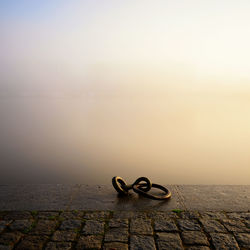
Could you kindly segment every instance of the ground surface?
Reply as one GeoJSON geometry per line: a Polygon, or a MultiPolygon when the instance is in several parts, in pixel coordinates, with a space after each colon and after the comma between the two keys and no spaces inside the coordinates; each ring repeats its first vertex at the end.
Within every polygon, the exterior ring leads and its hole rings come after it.
{"type": "Polygon", "coordinates": [[[87,211],[76,210],[72,211],[4,211],[0,212],[0,250],[15,249],[33,250],[46,249],[115,249],[119,250],[132,249],[172,249],[199,249],[203,250],[214,249],[250,249],[250,212],[228,212],[184,211],[179,210],[162,212],[158,211],[139,212],[133,211],[87,211]]]}
{"type": "Polygon", "coordinates": [[[0,250],[19,249],[28,250],[51,249],[115,249],[119,250],[128,249],[132,250],[155,249],[161,250],[174,249],[206,250],[211,249],[250,249],[250,185],[238,186],[172,185],[165,186],[172,192],[172,199],[165,201],[155,201],[139,196],[131,191],[129,196],[119,198],[111,185],[101,186],[52,184],[54,185],[0,185],[0,250]]]}
{"type": "Polygon", "coordinates": [[[27,210],[107,210],[114,211],[118,210],[135,211],[141,210],[162,211],[170,211],[174,209],[201,211],[248,211],[250,208],[250,185],[241,185],[237,186],[231,185],[223,185],[219,186],[207,185],[165,185],[172,193],[172,198],[165,202],[156,201],[141,197],[131,191],[130,196],[121,198],[117,197],[117,194],[112,185],[86,185],[76,184],[72,185],[62,184],[37,185],[0,185],[0,211],[18,210],[20,211],[27,210]]]}

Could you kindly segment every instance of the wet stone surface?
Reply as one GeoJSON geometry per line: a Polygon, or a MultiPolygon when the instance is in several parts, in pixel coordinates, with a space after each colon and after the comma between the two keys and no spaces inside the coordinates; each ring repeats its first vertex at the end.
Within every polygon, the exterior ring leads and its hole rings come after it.
{"type": "Polygon", "coordinates": [[[45,250],[57,250],[61,249],[66,250],[71,250],[72,248],[72,243],[66,242],[49,242],[46,246],[45,250]]]}
{"type": "Polygon", "coordinates": [[[226,231],[225,227],[218,221],[217,220],[213,220],[201,219],[200,221],[202,224],[204,228],[204,229],[207,233],[218,232],[225,233],[226,231]]]}
{"type": "Polygon", "coordinates": [[[201,229],[200,225],[199,224],[196,220],[190,220],[184,219],[186,220],[182,219],[184,220],[178,220],[178,225],[182,231],[200,231],[201,229]]]}
{"type": "Polygon", "coordinates": [[[15,220],[14,222],[9,225],[9,228],[14,231],[24,231],[30,229],[33,223],[33,221],[31,220],[15,220]]]}
{"type": "Polygon", "coordinates": [[[154,221],[154,227],[155,231],[168,232],[177,232],[178,230],[178,229],[173,219],[169,219],[161,220],[158,219],[154,221]]]}
{"type": "Polygon", "coordinates": [[[126,242],[124,243],[128,242],[128,238],[129,234],[128,233],[128,229],[124,228],[111,228],[105,232],[105,239],[104,237],[105,242],[116,242],[114,241],[121,242],[126,242]]]}
{"type": "Polygon", "coordinates": [[[110,214],[109,212],[105,211],[96,211],[98,212],[94,211],[96,212],[86,212],[84,216],[83,217],[84,219],[91,220],[91,219],[96,220],[104,220],[108,218],[110,214]]]}
{"type": "Polygon", "coordinates": [[[41,219],[52,220],[59,216],[59,212],[52,212],[54,211],[50,212],[52,211],[46,212],[48,211],[41,211],[43,212],[39,212],[37,216],[38,219],[41,219]]]}
{"type": "Polygon", "coordinates": [[[61,223],[60,230],[64,230],[75,231],[80,230],[82,222],[81,220],[65,220],[61,223]]]}
{"type": "Polygon", "coordinates": [[[113,218],[109,220],[109,227],[112,228],[128,228],[128,219],[121,219],[117,218],[113,218]]]}
{"type": "Polygon", "coordinates": [[[158,212],[132,212],[121,211],[117,212],[109,211],[75,211],[14,211],[10,212],[4,211],[0,213],[0,250],[19,249],[23,249],[27,250],[32,249],[36,250],[53,249],[101,249],[134,250],[138,249],[178,250],[182,249],[197,250],[220,249],[250,249],[249,212],[200,212],[196,211],[158,212]]]}
{"type": "Polygon", "coordinates": [[[186,232],[182,232],[181,237],[183,240],[184,244],[189,245],[209,245],[209,243],[206,236],[203,232],[197,231],[184,231],[186,232]]]}
{"type": "Polygon", "coordinates": [[[116,242],[111,242],[113,243],[105,243],[103,249],[106,250],[128,250],[128,244],[116,242]]]}
{"type": "Polygon", "coordinates": [[[60,219],[67,220],[71,219],[74,220],[81,220],[83,218],[84,212],[82,211],[64,211],[66,212],[62,212],[60,215],[60,219]]]}
{"type": "Polygon", "coordinates": [[[248,233],[235,233],[234,235],[240,247],[248,249],[246,248],[249,248],[250,250],[250,234],[248,233]]]}
{"type": "Polygon", "coordinates": [[[0,233],[12,222],[10,221],[0,220],[0,233]]]}
{"type": "Polygon", "coordinates": [[[52,237],[52,241],[56,241],[60,242],[67,241],[65,242],[71,241],[75,241],[76,237],[77,237],[77,233],[76,232],[66,231],[59,231],[59,230],[55,232],[54,233],[52,237]]]}
{"type": "Polygon", "coordinates": [[[18,242],[22,235],[21,233],[17,232],[5,232],[0,235],[0,244],[7,245],[13,245],[18,242]]]}
{"type": "Polygon", "coordinates": [[[5,220],[17,220],[28,219],[32,219],[32,214],[30,212],[26,211],[9,211],[11,212],[7,212],[4,217],[5,220]]]}
{"type": "Polygon", "coordinates": [[[234,235],[228,234],[223,234],[219,233],[217,234],[215,233],[211,233],[212,241],[213,244],[216,249],[240,249],[238,244],[233,236],[234,235]]]}
{"type": "Polygon", "coordinates": [[[43,247],[45,243],[48,239],[48,237],[43,235],[41,236],[35,236],[27,235],[29,236],[25,236],[17,246],[16,249],[21,250],[29,249],[36,250],[43,249],[43,247]]]}
{"type": "Polygon", "coordinates": [[[218,219],[216,220],[226,219],[227,217],[227,215],[223,212],[216,212],[212,211],[214,212],[206,211],[208,212],[200,212],[201,218],[208,219],[218,219]]]}
{"type": "Polygon", "coordinates": [[[38,220],[35,226],[30,230],[29,234],[38,235],[51,235],[53,231],[54,231],[57,226],[57,222],[56,221],[48,220],[38,220]]]}
{"type": "Polygon", "coordinates": [[[250,233],[250,228],[246,228],[248,227],[242,222],[238,220],[227,219],[223,219],[225,220],[222,220],[222,224],[225,226],[228,231],[233,232],[246,232],[250,233]]]}
{"type": "Polygon", "coordinates": [[[76,249],[80,250],[85,249],[100,249],[102,248],[102,244],[103,236],[99,235],[90,235],[88,236],[82,236],[80,237],[78,242],[76,246],[76,249]]]}
{"type": "Polygon", "coordinates": [[[157,245],[159,250],[164,250],[164,249],[169,250],[176,249],[174,250],[179,250],[184,249],[182,243],[181,239],[178,233],[157,233],[156,237],[157,245]]]}
{"type": "Polygon", "coordinates": [[[198,219],[200,218],[200,214],[196,211],[185,211],[181,213],[180,212],[180,217],[183,219],[198,219]]]}
{"type": "Polygon", "coordinates": [[[155,241],[154,243],[154,238],[152,236],[132,235],[130,241],[130,245],[131,249],[138,250],[145,249],[152,250],[156,250],[155,241]]]}
{"type": "Polygon", "coordinates": [[[103,234],[104,232],[104,224],[105,226],[104,222],[97,221],[93,220],[90,220],[86,221],[85,225],[84,225],[82,233],[84,234],[91,235],[103,234]]]}
{"type": "Polygon", "coordinates": [[[151,223],[152,223],[150,219],[143,219],[139,218],[141,219],[132,219],[130,225],[130,233],[134,234],[138,234],[151,235],[153,234],[153,229],[151,223]]]}
{"type": "Polygon", "coordinates": [[[164,212],[157,211],[155,212],[150,212],[149,211],[148,216],[151,218],[155,220],[164,220],[172,218],[175,219],[179,218],[179,215],[178,217],[177,213],[172,212],[168,211],[164,212]]]}
{"type": "Polygon", "coordinates": [[[0,250],[9,250],[13,249],[12,246],[9,246],[0,244],[0,250]]]}
{"type": "Polygon", "coordinates": [[[209,250],[210,248],[206,246],[189,246],[191,247],[187,247],[186,249],[191,250],[209,250]]]}

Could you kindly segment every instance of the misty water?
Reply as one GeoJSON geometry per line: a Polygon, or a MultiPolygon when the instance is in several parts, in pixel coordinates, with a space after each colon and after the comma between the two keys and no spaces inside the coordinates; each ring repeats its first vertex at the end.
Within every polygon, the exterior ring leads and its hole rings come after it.
{"type": "Polygon", "coordinates": [[[140,176],[146,176],[154,182],[165,184],[250,184],[250,31],[250,1],[205,1],[118,1],[114,0],[106,1],[53,1],[0,1],[0,184],[13,183],[67,183],[110,184],[112,176],[119,175],[130,183],[140,176]]]}
{"type": "Polygon", "coordinates": [[[110,183],[111,178],[116,175],[124,177],[127,181],[131,181],[140,176],[147,176],[155,182],[166,184],[250,184],[250,103],[249,92],[241,91],[212,90],[196,91],[159,89],[126,89],[110,91],[99,91],[95,90],[55,92],[51,91],[43,92],[21,92],[13,94],[2,91],[0,101],[0,114],[1,118],[0,129],[1,183],[70,183],[105,184],[110,183]]]}

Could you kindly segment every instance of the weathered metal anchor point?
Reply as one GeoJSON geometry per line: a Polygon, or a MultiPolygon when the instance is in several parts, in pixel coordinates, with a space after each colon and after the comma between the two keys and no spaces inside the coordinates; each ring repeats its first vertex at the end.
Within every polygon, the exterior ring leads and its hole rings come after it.
{"type": "Polygon", "coordinates": [[[122,195],[128,195],[130,189],[133,189],[133,191],[147,198],[155,200],[166,200],[170,198],[171,196],[171,192],[166,188],[165,187],[158,184],[152,183],[149,179],[145,177],[141,177],[136,180],[133,184],[127,185],[126,182],[120,177],[116,176],[112,178],[112,182],[113,186],[118,193],[122,195]],[[147,192],[151,190],[151,188],[154,188],[159,189],[164,192],[164,195],[154,195],[147,192]]]}

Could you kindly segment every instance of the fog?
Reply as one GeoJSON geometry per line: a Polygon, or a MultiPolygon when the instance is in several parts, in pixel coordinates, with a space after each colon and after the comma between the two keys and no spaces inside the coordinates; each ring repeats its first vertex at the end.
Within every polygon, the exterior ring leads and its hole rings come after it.
{"type": "Polygon", "coordinates": [[[0,131],[1,183],[109,183],[113,176],[118,175],[131,181],[140,176],[147,176],[155,182],[166,184],[250,184],[250,62],[249,1],[187,1],[157,1],[153,3],[149,1],[109,1],[105,4],[101,1],[45,1],[39,4],[32,1],[10,1],[1,3],[0,22],[0,131]]]}

